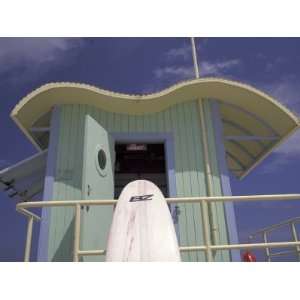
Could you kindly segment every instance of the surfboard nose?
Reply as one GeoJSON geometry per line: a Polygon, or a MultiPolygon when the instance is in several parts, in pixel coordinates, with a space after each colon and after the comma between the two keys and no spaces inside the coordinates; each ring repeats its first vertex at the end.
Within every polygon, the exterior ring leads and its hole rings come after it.
{"type": "Polygon", "coordinates": [[[128,198],[130,203],[131,202],[144,201],[148,201],[153,200],[154,197],[157,197],[164,198],[163,194],[157,185],[156,185],[152,182],[148,180],[136,180],[127,184],[122,191],[120,196],[119,199],[123,196],[131,194],[131,197],[128,198]]]}
{"type": "Polygon", "coordinates": [[[180,261],[180,256],[178,243],[172,218],[166,201],[160,189],[153,183],[147,180],[138,180],[128,183],[121,193],[114,214],[108,241],[106,261],[180,261]]]}

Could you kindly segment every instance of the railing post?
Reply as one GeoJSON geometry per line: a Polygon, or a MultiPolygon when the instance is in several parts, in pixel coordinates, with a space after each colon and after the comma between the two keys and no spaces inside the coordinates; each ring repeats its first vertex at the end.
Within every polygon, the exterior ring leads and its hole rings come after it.
{"type": "MultiPolygon", "coordinates": [[[[268,262],[271,262],[270,250],[267,246],[265,249],[265,250],[268,262]]],[[[265,242],[267,245],[268,240],[267,242],[267,233],[265,230],[263,233],[264,244],[265,242]]]]}
{"type": "Polygon", "coordinates": [[[74,233],[74,239],[73,256],[73,260],[74,262],[78,262],[79,260],[80,234],[81,213],[80,205],[81,204],[76,204],[75,209],[75,214],[74,233]]]}
{"type": "MultiPolygon", "coordinates": [[[[295,242],[298,242],[298,238],[296,229],[294,221],[293,223],[292,221],[291,226],[293,238],[295,242]]],[[[300,247],[298,246],[296,246],[297,254],[299,262],[300,260],[300,247]]]]}
{"type": "Polygon", "coordinates": [[[32,237],[33,223],[34,219],[31,215],[30,217],[28,217],[27,233],[26,240],[25,252],[24,256],[24,260],[25,262],[29,262],[30,260],[31,245],[32,241],[32,237]]]}
{"type": "Polygon", "coordinates": [[[211,248],[211,242],[210,229],[209,214],[208,209],[208,205],[207,201],[203,200],[202,202],[201,200],[201,208],[203,224],[203,228],[204,244],[206,248],[205,250],[206,258],[207,261],[213,261],[213,256],[211,248]]]}

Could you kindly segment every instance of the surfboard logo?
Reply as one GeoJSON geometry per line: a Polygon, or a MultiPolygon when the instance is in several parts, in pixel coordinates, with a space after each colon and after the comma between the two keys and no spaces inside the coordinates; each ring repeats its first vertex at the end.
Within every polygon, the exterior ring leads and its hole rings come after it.
{"type": "Polygon", "coordinates": [[[133,196],[130,198],[129,202],[134,202],[145,201],[149,201],[153,199],[152,196],[153,198],[153,194],[151,194],[149,195],[133,196]]]}

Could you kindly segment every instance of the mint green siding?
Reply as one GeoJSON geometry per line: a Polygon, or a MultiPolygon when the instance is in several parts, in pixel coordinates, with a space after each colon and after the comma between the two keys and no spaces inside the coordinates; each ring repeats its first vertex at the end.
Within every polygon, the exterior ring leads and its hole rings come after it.
{"type": "MultiPolygon", "coordinates": [[[[114,146],[110,141],[110,137],[106,130],[98,121],[98,116],[97,111],[93,110],[89,106],[88,114],[85,120],[85,133],[83,159],[82,194],[82,198],[87,200],[98,199],[112,199],[114,196],[113,164],[114,158],[114,146]],[[98,163],[98,153],[100,150],[104,151],[106,158],[105,166],[101,169],[98,163]]],[[[84,206],[81,212],[81,250],[100,249],[106,249],[107,235],[113,215],[113,206],[84,206]]],[[[104,256],[86,256],[80,258],[85,261],[102,261],[104,256]]]]}
{"type": "MultiPolygon", "coordinates": [[[[82,199],[82,179],[83,157],[82,158],[84,139],[84,121],[86,110],[85,106],[74,105],[61,107],[60,122],[60,129],[55,179],[53,190],[53,199],[58,200],[71,200],[82,199]]],[[[49,246],[48,252],[49,260],[59,261],[72,260],[73,234],[73,221],[74,213],[72,208],[53,208],[50,215],[49,246]]]]}
{"type": "MultiPolygon", "coordinates": [[[[161,112],[153,114],[146,114],[141,116],[120,114],[107,112],[83,105],[68,105],[62,106],[57,164],[57,170],[54,189],[54,199],[83,199],[82,188],[83,173],[84,126],[86,114],[92,115],[95,120],[110,133],[172,133],[174,142],[177,197],[202,196],[207,195],[205,180],[198,106],[196,100],[175,105],[161,112]]],[[[72,221],[74,212],[69,208],[52,209],[50,225],[49,260],[70,260],[72,251],[73,227],[72,221]]],[[[179,233],[180,245],[184,246],[199,245],[203,243],[202,236],[201,211],[200,204],[180,204],[179,233]]],[[[213,179],[213,189],[216,196],[221,194],[220,178],[217,163],[214,134],[209,103],[205,102],[205,108],[206,122],[208,129],[210,157],[212,165],[213,179]]],[[[214,213],[218,221],[220,243],[227,243],[227,235],[223,204],[214,205],[214,213]]],[[[185,261],[205,261],[204,253],[200,252],[183,253],[181,258],[185,261]]],[[[218,261],[229,261],[229,254],[224,251],[219,251],[214,258],[218,261]]],[[[98,230],[104,226],[99,219],[98,230]]]]}

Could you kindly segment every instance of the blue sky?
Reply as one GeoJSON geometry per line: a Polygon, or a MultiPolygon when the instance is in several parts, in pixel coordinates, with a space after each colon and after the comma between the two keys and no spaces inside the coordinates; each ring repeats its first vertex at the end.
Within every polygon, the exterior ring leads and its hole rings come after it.
{"type": "MultiPolygon", "coordinates": [[[[0,169],[12,164],[37,152],[9,117],[9,113],[18,101],[32,90],[47,82],[67,81],[88,83],[109,90],[132,94],[137,93],[149,93],[163,89],[181,80],[194,77],[193,65],[189,38],[18,38],[0,38],[0,125],[2,137],[0,152],[0,169]]],[[[299,95],[300,79],[300,38],[200,38],[196,40],[201,76],[217,76],[241,81],[252,85],[272,95],[300,116],[300,99],[299,95]]],[[[232,190],[235,195],[252,194],[300,193],[298,174],[300,167],[300,134],[295,134],[284,145],[277,149],[260,165],[242,181],[232,178],[232,190]]],[[[286,201],[282,203],[269,203],[235,204],[240,240],[246,243],[248,234],[259,228],[300,214],[300,203],[286,201]]],[[[25,218],[15,212],[15,203],[1,192],[0,211],[0,260],[22,260],[26,231],[25,218]]],[[[35,231],[34,246],[37,239],[37,231],[35,231]]],[[[286,232],[280,232],[280,236],[286,237],[286,232]]]]}

